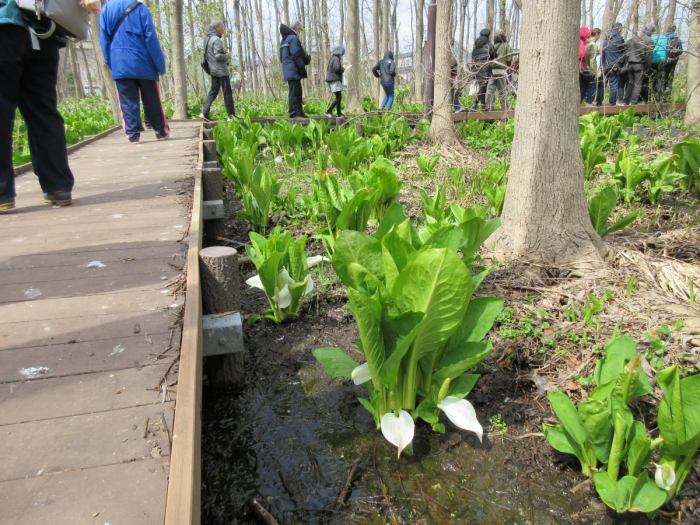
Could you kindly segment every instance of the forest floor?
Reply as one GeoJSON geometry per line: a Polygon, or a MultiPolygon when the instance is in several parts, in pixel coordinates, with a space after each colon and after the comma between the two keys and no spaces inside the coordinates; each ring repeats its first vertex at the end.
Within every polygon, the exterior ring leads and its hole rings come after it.
{"type": "MultiPolygon", "coordinates": [[[[700,460],[694,465],[679,499],[662,508],[652,520],[641,514],[619,517],[604,505],[574,459],[554,451],[542,436],[542,424],[556,421],[545,394],[552,390],[565,391],[573,401],[585,400],[592,388],[595,360],[612,334],[630,334],[642,352],[644,370],[651,379],[660,367],[678,364],[684,374],[697,372],[700,353],[700,308],[694,302],[694,282],[700,282],[700,226],[696,225],[700,201],[687,194],[668,193],[655,210],[648,204],[633,226],[605,237],[611,254],[605,267],[587,271],[573,267],[498,261],[488,245],[481,252],[485,264],[497,267],[474,294],[504,298],[506,305],[489,335],[495,350],[475,371],[482,376],[469,397],[485,430],[483,441],[448,424],[446,434],[433,433],[427,425],[417,425],[413,456],[396,458],[396,449],[386,442],[356,398],[365,391],[348,380],[330,380],[311,353],[316,347],[339,346],[358,361],[363,356],[354,343],[359,334],[346,306],[347,292],[328,264],[312,269],[316,290],[306,302],[299,320],[279,325],[263,320],[246,329],[246,383],[241,389],[220,398],[205,390],[203,433],[203,520],[204,524],[256,523],[245,503],[255,498],[283,523],[442,523],[527,524],[700,523],[700,460]],[[600,311],[593,311],[589,294],[601,301],[600,311]],[[356,464],[355,476],[346,484],[356,464]]],[[[436,183],[449,187],[448,200],[471,206],[486,204],[482,196],[460,190],[442,175],[428,179],[421,178],[414,162],[419,153],[435,153],[434,148],[414,143],[395,159],[400,178],[406,183],[398,200],[412,217],[420,216],[420,187],[432,196],[436,183]]],[[[244,284],[256,272],[252,263],[241,264],[242,315],[245,320],[269,307],[264,293],[244,284]]],[[[441,150],[440,166],[483,170],[495,160],[475,150],[441,150]]],[[[237,219],[235,213],[240,208],[232,186],[227,189],[228,238],[238,247],[248,242],[249,223],[237,219]]],[[[633,413],[652,430],[661,390],[632,402],[633,413]]],[[[296,235],[309,235],[308,252],[322,254],[323,246],[312,239],[318,225],[293,217],[280,219],[296,235]]],[[[673,141],[651,138],[642,153],[650,156],[672,149],[673,141]]],[[[597,173],[588,189],[607,176],[597,173]]],[[[504,150],[500,160],[508,160],[509,150],[504,150]]]]}

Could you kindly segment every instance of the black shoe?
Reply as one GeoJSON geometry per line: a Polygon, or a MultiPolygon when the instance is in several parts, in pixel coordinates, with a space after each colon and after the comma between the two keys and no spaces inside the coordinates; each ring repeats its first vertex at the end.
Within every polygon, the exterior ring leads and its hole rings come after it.
{"type": "Polygon", "coordinates": [[[345,115],[341,113],[339,113],[338,112],[337,117],[345,117],[345,115]]]}

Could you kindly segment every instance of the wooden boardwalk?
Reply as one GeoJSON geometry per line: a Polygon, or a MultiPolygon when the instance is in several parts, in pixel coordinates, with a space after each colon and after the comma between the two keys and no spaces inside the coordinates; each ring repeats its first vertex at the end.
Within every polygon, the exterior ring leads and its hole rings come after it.
{"type": "Polygon", "coordinates": [[[120,130],[70,155],[70,164],[76,178],[72,207],[59,208],[44,204],[36,176],[30,173],[17,178],[17,210],[0,213],[0,524],[106,524],[117,525],[162,524],[164,520],[176,386],[166,393],[154,390],[175,358],[157,354],[178,354],[180,333],[170,333],[183,305],[183,297],[168,295],[165,283],[182,272],[187,247],[180,242],[189,226],[189,207],[180,201],[181,180],[194,173],[199,122],[172,122],[172,139],[157,143],[152,132],[143,133],[141,145],[130,145],[120,130]]]}

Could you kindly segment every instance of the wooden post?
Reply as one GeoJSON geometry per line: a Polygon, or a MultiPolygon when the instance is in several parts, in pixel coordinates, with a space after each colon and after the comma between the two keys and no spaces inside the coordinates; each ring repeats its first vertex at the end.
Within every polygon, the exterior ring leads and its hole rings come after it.
{"type": "Polygon", "coordinates": [[[358,120],[356,123],[356,133],[357,137],[363,137],[365,136],[363,123],[362,122],[358,120]]]}
{"type": "Polygon", "coordinates": [[[213,130],[211,129],[203,129],[202,132],[202,140],[212,140],[214,139],[213,134],[213,130]]]}
{"type": "MultiPolygon", "coordinates": [[[[210,161],[217,161],[216,141],[212,140],[202,140],[203,152],[203,162],[210,161]]],[[[206,195],[205,198],[206,201],[206,195]]]]}
{"type": "MultiPolygon", "coordinates": [[[[218,168],[202,168],[202,177],[203,195],[205,201],[218,200],[223,200],[223,181],[222,170],[218,168]]],[[[206,245],[211,246],[219,244],[218,238],[225,237],[225,228],[224,219],[210,219],[203,222],[206,239],[206,245]]]]}
{"type": "MultiPolygon", "coordinates": [[[[205,248],[200,251],[200,270],[202,286],[202,307],[204,315],[225,313],[240,311],[241,306],[238,261],[238,255],[236,250],[232,248],[219,246],[205,248]]],[[[243,353],[234,353],[225,355],[208,357],[208,366],[211,382],[215,390],[222,391],[244,382],[244,358],[243,353]]]]}

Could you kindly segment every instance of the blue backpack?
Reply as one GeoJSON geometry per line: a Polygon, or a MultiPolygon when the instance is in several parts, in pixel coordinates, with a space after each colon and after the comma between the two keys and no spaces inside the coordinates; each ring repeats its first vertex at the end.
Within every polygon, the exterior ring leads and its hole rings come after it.
{"type": "Polygon", "coordinates": [[[652,57],[652,64],[666,64],[668,56],[667,36],[662,35],[658,35],[653,37],[655,45],[652,57]]]}

